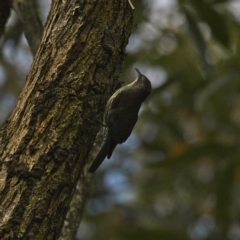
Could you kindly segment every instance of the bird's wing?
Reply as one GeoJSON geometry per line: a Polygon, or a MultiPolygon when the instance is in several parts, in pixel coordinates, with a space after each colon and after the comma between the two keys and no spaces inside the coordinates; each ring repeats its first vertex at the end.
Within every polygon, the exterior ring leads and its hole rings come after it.
{"type": "Polygon", "coordinates": [[[115,148],[116,145],[125,142],[130,135],[137,121],[138,117],[138,109],[136,108],[131,109],[133,108],[128,109],[124,108],[116,108],[118,109],[113,109],[109,111],[108,120],[109,132],[111,132],[111,143],[110,150],[115,148]],[[113,141],[117,143],[116,144],[112,143],[113,141]],[[112,148],[111,147],[111,146],[115,146],[112,148]]]}

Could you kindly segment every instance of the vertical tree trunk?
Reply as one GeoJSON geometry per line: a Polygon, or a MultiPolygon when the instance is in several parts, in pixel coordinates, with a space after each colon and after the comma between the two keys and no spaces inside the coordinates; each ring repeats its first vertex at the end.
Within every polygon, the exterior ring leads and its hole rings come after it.
{"type": "Polygon", "coordinates": [[[17,105],[1,133],[0,151],[1,155],[0,162],[0,239],[57,239],[59,235],[72,196],[77,182],[83,172],[83,168],[86,163],[89,152],[92,147],[96,134],[99,128],[98,119],[101,119],[101,113],[110,94],[120,85],[118,79],[125,54],[125,49],[130,33],[132,22],[132,11],[127,0],[117,1],[109,1],[105,0],[77,1],[68,0],[62,1],[53,0],[48,19],[43,33],[43,37],[17,105]]]}

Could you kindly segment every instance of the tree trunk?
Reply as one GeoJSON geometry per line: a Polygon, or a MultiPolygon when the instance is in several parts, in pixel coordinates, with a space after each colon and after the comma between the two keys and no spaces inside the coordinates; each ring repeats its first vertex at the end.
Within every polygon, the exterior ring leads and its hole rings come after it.
{"type": "Polygon", "coordinates": [[[127,0],[119,1],[94,0],[88,1],[75,1],[69,0],[61,1],[53,0],[48,19],[43,34],[42,40],[16,107],[1,132],[0,151],[1,155],[0,170],[0,239],[57,239],[60,231],[78,180],[83,173],[83,169],[99,128],[99,124],[106,101],[112,92],[120,85],[118,78],[125,55],[125,48],[130,34],[132,22],[132,11],[127,0]]]}

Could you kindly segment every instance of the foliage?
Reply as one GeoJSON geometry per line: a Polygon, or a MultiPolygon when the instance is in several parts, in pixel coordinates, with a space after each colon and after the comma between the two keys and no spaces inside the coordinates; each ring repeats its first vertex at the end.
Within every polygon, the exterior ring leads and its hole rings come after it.
{"type": "MultiPolygon", "coordinates": [[[[106,160],[95,176],[95,193],[88,203],[78,235],[83,239],[111,239],[117,240],[140,239],[194,239],[240,239],[239,204],[240,192],[238,174],[240,170],[239,160],[240,116],[240,73],[239,69],[240,49],[240,25],[236,2],[224,0],[185,0],[173,1],[154,0],[135,3],[136,11],[136,24],[129,43],[122,79],[130,81],[136,76],[133,70],[136,66],[151,80],[154,89],[152,94],[142,109],[134,132],[126,143],[118,147],[110,161],[106,160]]],[[[24,43],[21,34],[10,35],[12,28],[16,29],[20,21],[16,20],[7,30],[7,38],[2,40],[3,51],[0,57],[0,82],[2,86],[0,94],[0,108],[10,109],[9,102],[16,94],[16,79],[23,79],[28,70],[21,71],[16,59],[9,61],[9,51],[14,53],[23,51],[24,43]]],[[[20,54],[21,61],[27,58],[20,54]]]]}

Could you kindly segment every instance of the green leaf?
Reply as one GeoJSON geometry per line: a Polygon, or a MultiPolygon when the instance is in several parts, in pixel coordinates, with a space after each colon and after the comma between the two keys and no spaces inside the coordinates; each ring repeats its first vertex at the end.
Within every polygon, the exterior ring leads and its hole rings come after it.
{"type": "Polygon", "coordinates": [[[208,4],[207,4],[202,0],[192,0],[191,2],[194,6],[196,10],[201,17],[203,21],[204,21],[208,24],[212,31],[214,37],[222,44],[226,47],[230,46],[229,45],[229,37],[227,25],[225,20],[223,16],[208,4]]]}

